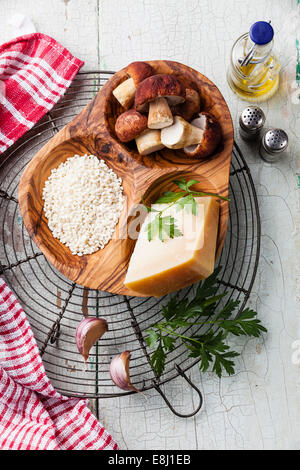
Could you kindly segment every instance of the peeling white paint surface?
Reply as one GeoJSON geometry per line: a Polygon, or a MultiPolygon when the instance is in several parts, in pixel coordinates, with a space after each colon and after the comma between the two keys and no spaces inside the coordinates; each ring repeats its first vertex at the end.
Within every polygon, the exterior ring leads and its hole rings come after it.
{"type": "MultiPolygon", "coordinates": [[[[284,85],[284,78],[288,71],[288,65],[295,55],[293,34],[290,27],[296,7],[296,0],[163,0],[98,0],[14,0],[0,0],[0,16],[1,20],[0,41],[8,40],[10,32],[7,20],[16,12],[28,14],[38,30],[54,37],[85,62],[85,69],[103,68],[109,70],[117,70],[134,60],[149,59],[173,59],[196,68],[217,84],[227,101],[235,124],[245,104],[232,93],[226,82],[226,70],[233,41],[250,27],[252,22],[259,19],[271,19],[276,33],[275,43],[284,67],[281,91],[268,103],[262,105],[267,117],[267,125],[283,127],[290,136],[290,151],[287,159],[274,165],[261,162],[255,147],[245,144],[236,132],[236,140],[240,145],[250,167],[258,195],[262,226],[262,243],[259,270],[249,304],[255,308],[268,329],[268,334],[261,339],[235,341],[235,347],[243,354],[238,361],[235,376],[219,380],[211,374],[201,375],[196,366],[191,373],[192,379],[203,391],[205,398],[203,410],[194,418],[183,420],[174,416],[155,391],[147,393],[148,401],[139,396],[100,400],[100,418],[124,449],[300,449],[300,364],[293,364],[293,341],[300,339],[300,234],[299,190],[296,177],[300,172],[300,105],[292,104],[284,85]]],[[[196,397],[179,378],[165,387],[165,391],[180,412],[196,407],[196,397]]]]}

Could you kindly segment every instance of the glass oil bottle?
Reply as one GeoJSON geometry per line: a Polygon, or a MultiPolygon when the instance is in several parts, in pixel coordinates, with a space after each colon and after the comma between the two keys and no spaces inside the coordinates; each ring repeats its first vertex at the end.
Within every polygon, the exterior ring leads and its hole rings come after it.
{"type": "Polygon", "coordinates": [[[235,93],[242,99],[252,102],[261,102],[269,99],[277,92],[279,85],[279,79],[280,65],[278,60],[273,51],[274,35],[274,30],[270,23],[263,21],[259,21],[252,25],[249,32],[244,34],[237,39],[231,50],[230,65],[228,69],[227,77],[229,84],[235,93]]]}

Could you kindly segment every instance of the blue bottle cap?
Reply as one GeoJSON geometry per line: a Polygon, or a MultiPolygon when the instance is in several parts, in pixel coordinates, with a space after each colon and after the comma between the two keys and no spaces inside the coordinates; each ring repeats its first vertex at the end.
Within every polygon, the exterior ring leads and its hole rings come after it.
{"type": "Polygon", "coordinates": [[[258,45],[264,45],[272,41],[274,35],[274,31],[273,28],[270,23],[263,21],[258,21],[251,26],[250,31],[250,37],[253,42],[258,45]]]}

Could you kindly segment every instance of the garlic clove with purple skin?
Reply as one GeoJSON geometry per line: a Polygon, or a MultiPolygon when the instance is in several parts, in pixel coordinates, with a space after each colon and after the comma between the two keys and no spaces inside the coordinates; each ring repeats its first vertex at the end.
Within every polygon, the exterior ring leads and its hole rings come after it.
{"type": "Polygon", "coordinates": [[[78,324],[75,335],[76,343],[78,350],[83,357],[85,363],[89,356],[89,352],[91,348],[97,340],[99,340],[108,329],[108,325],[106,320],[102,318],[90,317],[86,317],[78,324]]]}
{"type": "Polygon", "coordinates": [[[130,381],[129,365],[130,359],[130,351],[125,351],[115,357],[111,362],[110,367],[110,374],[111,378],[115,385],[123,390],[128,391],[134,391],[139,392],[130,381]]]}

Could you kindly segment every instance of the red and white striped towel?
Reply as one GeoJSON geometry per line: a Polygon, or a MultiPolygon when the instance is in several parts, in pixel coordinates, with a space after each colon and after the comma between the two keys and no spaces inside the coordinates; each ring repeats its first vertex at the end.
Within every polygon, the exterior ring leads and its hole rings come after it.
{"type": "Polygon", "coordinates": [[[27,34],[0,46],[0,155],[27,131],[53,107],[69,87],[73,78],[84,63],[73,55],[66,49],[52,38],[40,33],[27,34]]]}
{"type": "Polygon", "coordinates": [[[92,414],[87,406],[87,400],[65,397],[56,392],[45,373],[44,367],[31,329],[25,314],[17,300],[4,281],[0,277],[0,450],[25,450],[117,450],[117,445],[112,438],[92,414]]]}

